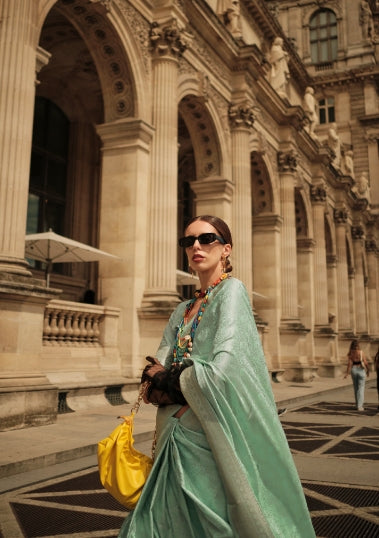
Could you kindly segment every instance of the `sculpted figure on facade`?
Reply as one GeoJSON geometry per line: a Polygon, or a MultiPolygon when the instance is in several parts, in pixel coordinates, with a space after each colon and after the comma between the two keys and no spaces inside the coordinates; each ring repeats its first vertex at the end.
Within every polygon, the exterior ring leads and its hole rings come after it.
{"type": "Polygon", "coordinates": [[[369,203],[371,202],[370,189],[368,177],[366,172],[363,172],[357,181],[355,186],[354,186],[352,190],[359,198],[363,198],[367,200],[369,203]]]}
{"type": "Polygon", "coordinates": [[[352,150],[349,150],[345,151],[343,156],[342,165],[343,173],[350,176],[354,179],[355,178],[354,169],[353,156],[353,152],[352,150]]]}
{"type": "Polygon", "coordinates": [[[241,36],[240,17],[240,5],[239,0],[219,0],[218,8],[218,12],[223,18],[225,24],[228,29],[233,35],[238,37],[241,36]]]}
{"type": "Polygon", "coordinates": [[[278,93],[282,97],[287,98],[287,82],[290,77],[290,74],[287,61],[288,53],[283,48],[283,39],[279,37],[276,37],[273,42],[269,55],[269,60],[271,64],[271,70],[269,79],[272,86],[278,93]]]}
{"type": "Polygon", "coordinates": [[[373,17],[370,6],[367,0],[362,0],[360,4],[360,10],[359,21],[361,26],[362,32],[362,37],[364,40],[373,39],[375,34],[374,29],[373,17]]]}
{"type": "Polygon", "coordinates": [[[314,131],[315,128],[318,123],[318,116],[316,106],[316,101],[314,97],[314,89],[311,87],[307,87],[304,94],[303,103],[303,107],[307,120],[305,128],[310,135],[311,136],[316,139],[318,138],[314,131]]]}
{"type": "Polygon", "coordinates": [[[333,155],[332,164],[336,169],[340,169],[341,165],[341,141],[339,136],[337,132],[337,125],[335,122],[331,124],[328,134],[328,146],[332,151],[333,155]]]}

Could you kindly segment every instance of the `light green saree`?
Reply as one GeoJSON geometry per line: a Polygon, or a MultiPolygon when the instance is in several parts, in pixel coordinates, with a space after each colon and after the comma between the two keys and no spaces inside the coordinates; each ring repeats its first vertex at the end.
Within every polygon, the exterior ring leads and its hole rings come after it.
{"type": "MultiPolygon", "coordinates": [[[[126,519],[119,534],[119,538],[309,538],[315,536],[299,479],[278,417],[263,353],[246,289],[239,280],[231,278],[222,282],[212,291],[201,322],[196,330],[191,357],[194,365],[184,370],[180,378],[181,389],[191,408],[178,419],[172,417],[181,406],[173,405],[158,409],[157,417],[157,450],[154,465],[136,508],[126,519]]],[[[184,312],[186,303],[181,303],[172,315],[165,331],[157,356],[166,366],[170,365],[176,331],[184,312]]]]}

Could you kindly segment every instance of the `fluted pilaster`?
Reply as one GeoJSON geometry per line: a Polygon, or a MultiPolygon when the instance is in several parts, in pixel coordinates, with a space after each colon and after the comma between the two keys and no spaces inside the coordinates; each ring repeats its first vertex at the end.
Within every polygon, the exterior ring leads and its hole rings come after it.
{"type": "Polygon", "coordinates": [[[297,258],[296,235],[295,210],[294,188],[295,186],[295,175],[297,164],[296,154],[292,149],[290,152],[278,152],[278,165],[280,176],[280,187],[281,211],[283,219],[283,223],[281,233],[281,286],[282,308],[282,320],[298,319],[298,299],[297,276],[297,258]]]}
{"type": "Polygon", "coordinates": [[[249,141],[250,133],[254,120],[252,107],[247,104],[232,104],[229,109],[229,117],[231,128],[232,156],[232,176],[234,187],[234,191],[232,209],[232,228],[234,236],[236,240],[233,250],[233,266],[236,274],[245,284],[251,296],[253,290],[252,275],[252,217],[251,194],[251,179],[250,162],[249,141]]]}
{"type": "Polygon", "coordinates": [[[363,263],[364,229],[360,226],[353,226],[352,229],[353,247],[354,253],[355,275],[354,283],[355,293],[355,305],[356,327],[356,331],[359,333],[367,333],[367,317],[366,308],[363,263]]]}
{"type": "Polygon", "coordinates": [[[186,47],[186,36],[178,27],[176,21],[172,20],[168,25],[161,26],[157,23],[153,24],[150,36],[153,52],[153,124],[155,131],[152,143],[151,178],[149,193],[149,217],[147,259],[147,280],[143,306],[153,306],[163,301],[175,303],[179,301],[176,286],[176,258],[177,220],[177,96],[178,58],[186,47]]]}
{"type": "Polygon", "coordinates": [[[29,274],[24,257],[28,191],[35,88],[36,48],[36,33],[37,26],[34,22],[38,3],[27,0],[3,0],[0,4],[0,164],[0,270],[22,274],[29,274]]]}
{"type": "Polygon", "coordinates": [[[315,325],[328,325],[328,292],[327,271],[326,256],[325,233],[325,213],[326,191],[323,186],[313,186],[311,189],[311,198],[313,209],[313,228],[317,231],[317,235],[314,250],[314,283],[315,293],[314,297],[315,303],[315,325]]]}
{"type": "Polygon", "coordinates": [[[336,243],[337,265],[337,291],[338,319],[338,327],[340,331],[346,331],[351,330],[352,326],[350,318],[349,297],[349,285],[347,259],[346,244],[346,226],[348,215],[347,211],[344,209],[335,209],[334,216],[336,231],[336,243]]]}
{"type": "Polygon", "coordinates": [[[366,250],[368,274],[368,314],[369,324],[368,330],[371,335],[376,335],[379,333],[378,318],[378,291],[379,285],[377,263],[377,246],[375,241],[371,239],[366,241],[366,250]]]}

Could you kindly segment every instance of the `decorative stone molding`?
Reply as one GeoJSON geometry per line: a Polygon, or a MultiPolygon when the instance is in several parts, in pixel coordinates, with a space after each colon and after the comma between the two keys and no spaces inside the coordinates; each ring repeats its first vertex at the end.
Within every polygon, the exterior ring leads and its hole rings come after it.
{"type": "Polygon", "coordinates": [[[140,13],[129,3],[127,3],[122,0],[113,0],[114,4],[117,4],[119,11],[124,14],[128,24],[133,29],[135,38],[138,40],[146,73],[150,72],[151,57],[149,49],[149,39],[150,25],[140,13]]]}
{"type": "MultiPolygon", "coordinates": [[[[81,33],[85,34],[87,44],[96,65],[96,69],[102,72],[102,83],[109,88],[109,92],[104,93],[105,122],[133,116],[135,112],[134,100],[135,96],[128,63],[126,55],[120,43],[119,36],[107,17],[106,13],[100,6],[100,2],[105,6],[105,0],[99,0],[99,2],[89,2],[85,5],[77,0],[59,0],[56,5],[62,13],[77,28],[81,28],[81,33]]],[[[58,27],[56,30],[52,29],[50,34],[43,35],[40,45],[46,49],[52,49],[55,41],[62,40],[58,27]]],[[[80,73],[88,68],[88,61],[93,59],[83,53],[77,57],[77,68],[80,73]]],[[[94,64],[91,68],[95,70],[94,64]]]]}
{"type": "Polygon", "coordinates": [[[333,213],[334,221],[338,224],[344,224],[347,222],[349,214],[345,207],[341,208],[335,208],[333,213]]]}
{"type": "Polygon", "coordinates": [[[314,203],[323,203],[326,201],[327,193],[326,189],[324,185],[312,185],[310,189],[310,194],[311,202],[314,203]]]}
{"type": "Polygon", "coordinates": [[[277,161],[278,169],[280,173],[289,172],[296,172],[298,162],[297,161],[298,153],[293,149],[286,152],[280,150],[277,154],[277,161]]]}
{"type": "Polygon", "coordinates": [[[89,0],[90,2],[96,4],[94,3],[99,3],[104,6],[107,12],[110,12],[112,6],[113,0],[89,0]]]}
{"type": "Polygon", "coordinates": [[[351,231],[352,239],[357,241],[360,240],[364,239],[365,235],[365,233],[363,227],[360,225],[356,225],[358,226],[353,226],[351,227],[351,231]]]}
{"type": "Polygon", "coordinates": [[[232,103],[229,107],[228,114],[231,127],[234,128],[244,127],[250,128],[253,126],[255,119],[253,106],[248,103],[242,104],[234,104],[232,103]]]}
{"type": "Polygon", "coordinates": [[[175,58],[180,58],[191,42],[193,37],[190,33],[178,27],[178,23],[176,19],[172,19],[171,23],[166,25],[161,25],[156,21],[152,23],[149,36],[153,51],[153,52],[159,56],[171,56],[175,58]]]}

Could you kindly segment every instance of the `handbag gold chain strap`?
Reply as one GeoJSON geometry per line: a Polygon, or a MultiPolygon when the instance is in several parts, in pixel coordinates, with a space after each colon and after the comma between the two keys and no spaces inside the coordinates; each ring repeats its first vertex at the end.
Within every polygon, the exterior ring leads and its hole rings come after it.
{"type": "MultiPolygon", "coordinates": [[[[131,409],[131,415],[134,416],[138,411],[140,407],[141,403],[149,383],[147,380],[146,382],[142,383],[140,387],[138,396],[136,401],[131,409]]],[[[156,440],[156,430],[155,428],[151,452],[152,456],[151,456],[154,461],[155,454],[156,440]]],[[[127,418],[124,416],[119,416],[116,418],[127,418]]]]}

